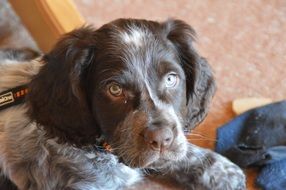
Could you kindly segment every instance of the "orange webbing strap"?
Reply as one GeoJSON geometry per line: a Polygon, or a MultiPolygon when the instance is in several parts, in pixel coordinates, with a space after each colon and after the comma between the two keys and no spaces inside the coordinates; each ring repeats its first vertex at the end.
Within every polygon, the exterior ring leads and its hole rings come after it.
{"type": "Polygon", "coordinates": [[[21,86],[19,86],[12,89],[7,90],[1,93],[0,94],[0,111],[9,107],[10,107],[23,103],[27,94],[28,94],[28,87],[25,85],[21,86]]]}

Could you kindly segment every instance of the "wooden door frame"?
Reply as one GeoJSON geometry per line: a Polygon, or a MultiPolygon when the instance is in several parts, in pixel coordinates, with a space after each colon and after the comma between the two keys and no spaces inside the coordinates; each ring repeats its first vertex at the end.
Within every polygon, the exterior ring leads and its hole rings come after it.
{"type": "Polygon", "coordinates": [[[58,39],[61,35],[85,24],[85,20],[83,18],[77,10],[72,0],[9,0],[11,5],[36,42],[39,48],[44,52],[48,52],[58,39]]]}

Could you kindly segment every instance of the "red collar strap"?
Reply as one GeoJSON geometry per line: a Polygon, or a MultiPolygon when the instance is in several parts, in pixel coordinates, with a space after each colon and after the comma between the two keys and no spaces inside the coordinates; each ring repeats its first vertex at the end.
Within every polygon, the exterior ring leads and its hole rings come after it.
{"type": "Polygon", "coordinates": [[[107,143],[102,134],[100,137],[96,138],[96,142],[93,144],[82,147],[81,148],[88,152],[94,153],[95,152],[112,153],[113,151],[111,145],[107,143]]]}
{"type": "Polygon", "coordinates": [[[96,151],[107,152],[111,152],[113,151],[111,145],[107,143],[104,136],[102,135],[100,135],[97,139],[96,137],[96,142],[93,148],[94,149],[98,150],[96,151]]]}
{"type": "Polygon", "coordinates": [[[1,93],[0,94],[0,111],[13,106],[18,105],[24,102],[26,96],[28,92],[28,88],[27,85],[22,85],[24,86],[19,86],[12,89],[7,90],[1,93]]]}

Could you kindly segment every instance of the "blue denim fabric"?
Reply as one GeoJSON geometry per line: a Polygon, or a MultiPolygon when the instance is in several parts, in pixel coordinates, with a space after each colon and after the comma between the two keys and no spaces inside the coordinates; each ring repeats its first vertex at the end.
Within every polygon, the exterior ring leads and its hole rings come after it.
{"type": "Polygon", "coordinates": [[[248,111],[238,116],[228,123],[217,129],[217,138],[216,151],[224,155],[237,164],[242,167],[259,167],[261,169],[256,181],[261,188],[267,190],[286,190],[286,101],[283,101],[271,104],[248,111]]]}

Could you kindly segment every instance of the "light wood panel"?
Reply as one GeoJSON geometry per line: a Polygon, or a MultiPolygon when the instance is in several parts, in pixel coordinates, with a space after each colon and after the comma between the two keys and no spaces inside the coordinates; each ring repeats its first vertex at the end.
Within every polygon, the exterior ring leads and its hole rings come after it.
{"type": "Polygon", "coordinates": [[[44,52],[48,52],[60,36],[65,33],[70,31],[75,28],[82,26],[85,22],[81,15],[79,13],[71,0],[9,0],[10,3],[15,11],[19,16],[37,43],[40,49],[44,52]]]}

